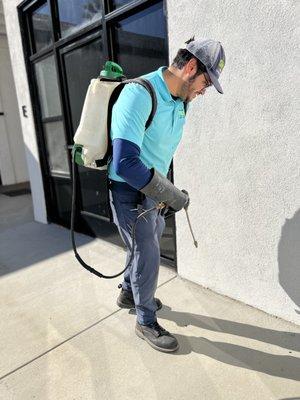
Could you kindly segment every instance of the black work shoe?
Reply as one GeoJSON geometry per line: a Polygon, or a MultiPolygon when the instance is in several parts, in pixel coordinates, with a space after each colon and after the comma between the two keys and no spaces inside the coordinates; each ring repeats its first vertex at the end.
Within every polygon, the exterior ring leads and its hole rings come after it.
{"type": "Polygon", "coordinates": [[[147,341],[150,346],[157,350],[164,352],[173,352],[179,349],[179,345],[177,339],[167,331],[163,328],[156,322],[152,324],[148,325],[142,325],[137,322],[136,324],[135,331],[138,337],[142,339],[147,341]]]}
{"type": "MultiPolygon", "coordinates": [[[[120,295],[118,297],[117,301],[117,305],[121,308],[126,308],[130,309],[135,308],[135,305],[133,295],[131,291],[124,290],[122,287],[120,295]]],[[[157,298],[155,298],[155,301],[157,306],[157,310],[160,310],[162,307],[162,302],[157,298]]]]}

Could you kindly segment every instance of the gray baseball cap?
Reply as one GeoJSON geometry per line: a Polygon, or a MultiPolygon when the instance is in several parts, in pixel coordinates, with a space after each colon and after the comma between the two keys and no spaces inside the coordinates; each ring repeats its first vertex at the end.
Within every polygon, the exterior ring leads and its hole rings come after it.
{"type": "Polygon", "coordinates": [[[193,40],[187,42],[186,49],[202,62],[206,66],[207,72],[214,86],[219,93],[223,94],[223,91],[218,79],[225,65],[225,53],[223,48],[220,42],[210,39],[201,39],[195,40],[191,39],[193,40]]]}

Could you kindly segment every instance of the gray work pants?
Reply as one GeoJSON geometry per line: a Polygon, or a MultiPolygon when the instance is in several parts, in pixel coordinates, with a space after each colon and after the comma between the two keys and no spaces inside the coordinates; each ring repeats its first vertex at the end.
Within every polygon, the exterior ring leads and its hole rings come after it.
{"type": "MultiPolygon", "coordinates": [[[[129,268],[125,271],[122,286],[124,290],[132,291],[136,308],[137,320],[140,324],[148,325],[156,321],[156,303],[154,299],[154,295],[157,287],[158,276],[160,261],[160,240],[165,227],[165,221],[159,210],[155,210],[145,216],[146,220],[142,217],[137,224],[136,229],[134,256],[133,260],[129,268]]],[[[109,186],[110,204],[114,222],[117,226],[121,237],[127,248],[127,258],[126,263],[129,261],[132,249],[131,228],[137,217],[142,211],[142,209],[146,210],[155,206],[155,202],[127,184],[117,183],[111,180],[109,186]]]]}

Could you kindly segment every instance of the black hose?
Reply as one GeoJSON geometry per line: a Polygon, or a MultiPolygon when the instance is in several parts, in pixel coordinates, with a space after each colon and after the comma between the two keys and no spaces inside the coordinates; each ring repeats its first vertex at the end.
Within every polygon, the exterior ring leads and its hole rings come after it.
{"type": "Polygon", "coordinates": [[[144,217],[149,213],[157,209],[157,207],[154,207],[145,211],[138,215],[136,220],[132,227],[131,238],[132,236],[132,242],[131,255],[129,260],[126,266],[122,271],[117,274],[113,275],[105,275],[95,269],[84,262],[84,261],[80,256],[77,251],[75,240],[74,229],[75,220],[76,202],[76,185],[78,177],[77,170],[75,164],[75,150],[72,159],[72,195],[71,218],[71,238],[73,250],[76,258],[79,262],[86,270],[100,278],[111,279],[115,278],[123,274],[127,269],[130,265],[134,257],[135,237],[136,226],[140,219],[144,217]]]}

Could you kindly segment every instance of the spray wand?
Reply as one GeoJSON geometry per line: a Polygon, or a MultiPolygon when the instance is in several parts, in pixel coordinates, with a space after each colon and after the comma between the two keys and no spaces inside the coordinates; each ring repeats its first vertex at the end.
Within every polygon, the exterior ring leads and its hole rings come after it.
{"type": "MultiPolygon", "coordinates": [[[[189,202],[184,208],[186,215],[189,227],[193,240],[194,245],[197,249],[198,247],[198,243],[195,238],[194,233],[192,228],[191,223],[188,212],[189,202]]],[[[166,207],[167,206],[163,203],[159,203],[157,207],[155,208],[160,209],[162,209],[166,207]]],[[[172,213],[165,217],[165,219],[166,219],[170,217],[176,213],[172,213]]],[[[184,191],[185,190],[182,190],[186,193],[188,193],[184,191]]]]}

